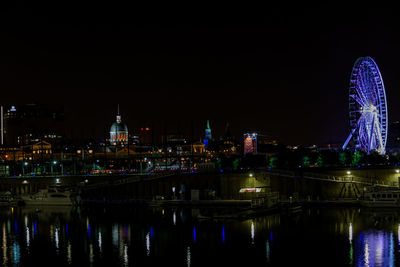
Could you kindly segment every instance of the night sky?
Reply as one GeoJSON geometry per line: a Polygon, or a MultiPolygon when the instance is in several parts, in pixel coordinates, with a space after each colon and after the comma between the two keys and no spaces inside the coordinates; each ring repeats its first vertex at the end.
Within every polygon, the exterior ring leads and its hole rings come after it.
{"type": "Polygon", "coordinates": [[[102,135],[105,129],[114,121],[117,102],[121,105],[122,118],[131,129],[147,125],[155,125],[156,131],[181,132],[198,138],[204,135],[205,120],[210,119],[214,137],[223,135],[226,122],[230,123],[233,135],[240,137],[244,131],[252,129],[266,133],[286,143],[320,144],[344,142],[349,132],[348,111],[348,89],[350,73],[356,58],[370,55],[378,64],[386,87],[389,121],[400,119],[400,108],[396,105],[399,97],[400,34],[396,8],[352,10],[348,9],[305,9],[265,8],[260,12],[215,12],[211,14],[192,11],[171,13],[114,4],[103,5],[98,3],[75,6],[64,3],[51,6],[43,6],[19,2],[13,6],[0,6],[0,83],[2,103],[65,103],[68,126],[86,134],[102,135]]]}

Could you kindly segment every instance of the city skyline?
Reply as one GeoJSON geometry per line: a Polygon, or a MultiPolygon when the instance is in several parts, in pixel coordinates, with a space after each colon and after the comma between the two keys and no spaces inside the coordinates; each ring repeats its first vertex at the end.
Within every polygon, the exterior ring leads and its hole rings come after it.
{"type": "Polygon", "coordinates": [[[225,124],[229,122],[234,136],[240,138],[244,131],[251,129],[266,133],[286,144],[311,144],[344,143],[349,130],[348,111],[348,96],[350,72],[355,60],[363,56],[372,56],[380,67],[387,92],[389,123],[400,119],[400,110],[395,103],[400,96],[398,92],[397,68],[399,39],[393,33],[397,31],[395,12],[387,9],[372,12],[371,8],[355,13],[351,10],[336,13],[323,9],[271,9],[262,16],[245,23],[233,23],[228,19],[195,20],[183,25],[177,17],[163,24],[163,16],[150,21],[120,9],[116,12],[96,5],[93,12],[86,13],[88,5],[75,12],[74,21],[69,18],[71,6],[53,13],[41,11],[39,6],[23,4],[9,8],[1,19],[5,42],[1,43],[0,81],[4,92],[1,101],[6,104],[32,103],[63,103],[77,133],[95,133],[100,137],[113,120],[117,103],[121,103],[121,114],[130,128],[149,123],[164,128],[166,124],[172,133],[178,129],[190,136],[193,128],[201,137],[206,119],[210,121],[216,137],[223,135],[225,124]],[[95,12],[107,14],[108,20],[95,12]]]}

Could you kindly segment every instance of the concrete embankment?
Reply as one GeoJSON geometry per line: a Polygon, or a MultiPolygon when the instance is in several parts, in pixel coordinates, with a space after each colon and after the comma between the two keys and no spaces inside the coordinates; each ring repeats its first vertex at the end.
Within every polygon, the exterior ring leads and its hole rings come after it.
{"type": "Polygon", "coordinates": [[[156,176],[142,175],[86,176],[20,177],[0,178],[0,191],[10,191],[16,195],[35,193],[40,189],[56,184],[73,188],[81,193],[82,199],[87,202],[128,201],[145,201],[156,200],[168,203],[174,200],[185,200],[200,201],[219,200],[223,201],[232,200],[250,200],[261,194],[278,191],[281,201],[294,200],[313,201],[348,199],[355,199],[361,197],[365,186],[372,184],[379,184],[383,186],[398,186],[400,174],[393,168],[380,168],[378,169],[356,169],[350,170],[340,169],[314,169],[289,171],[291,170],[254,170],[238,173],[178,173],[156,176]]]}

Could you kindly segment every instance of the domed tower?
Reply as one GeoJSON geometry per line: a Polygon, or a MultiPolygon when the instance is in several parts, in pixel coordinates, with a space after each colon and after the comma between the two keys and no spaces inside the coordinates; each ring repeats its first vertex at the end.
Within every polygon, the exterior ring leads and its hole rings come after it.
{"type": "Polygon", "coordinates": [[[122,123],[121,116],[119,113],[119,104],[116,118],[116,122],[113,123],[110,129],[110,143],[113,145],[127,145],[128,143],[128,128],[126,124],[122,123]]]}

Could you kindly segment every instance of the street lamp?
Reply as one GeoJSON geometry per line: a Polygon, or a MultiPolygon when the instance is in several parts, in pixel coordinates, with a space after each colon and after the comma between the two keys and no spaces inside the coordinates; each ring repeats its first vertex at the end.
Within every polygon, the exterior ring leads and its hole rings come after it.
{"type": "Polygon", "coordinates": [[[53,165],[56,165],[58,163],[56,162],[58,161],[54,160],[51,165],[51,174],[53,177],[53,165]]]}
{"type": "Polygon", "coordinates": [[[23,162],[22,171],[24,177],[25,175],[25,166],[28,166],[28,162],[24,161],[26,162],[23,162]]]}

